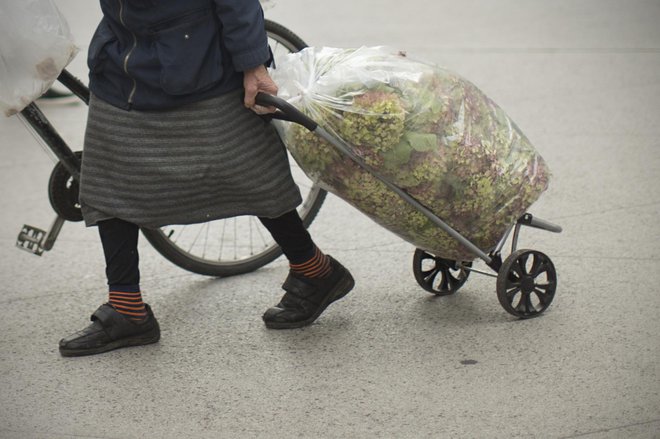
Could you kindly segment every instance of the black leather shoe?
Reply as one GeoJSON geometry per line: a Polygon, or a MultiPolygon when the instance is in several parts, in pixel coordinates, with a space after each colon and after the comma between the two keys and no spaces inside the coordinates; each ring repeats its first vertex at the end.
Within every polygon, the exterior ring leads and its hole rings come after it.
{"type": "Polygon", "coordinates": [[[354,280],[349,271],[333,258],[329,256],[332,269],[330,275],[324,278],[308,278],[290,271],[290,272],[282,287],[286,292],[278,305],[267,310],[262,317],[267,327],[273,329],[286,329],[297,328],[309,325],[333,302],[342,298],[354,287],[354,280]]]}
{"type": "Polygon", "coordinates": [[[62,356],[81,356],[101,353],[123,347],[143,345],[157,342],[160,338],[160,331],[158,323],[150,307],[146,304],[147,318],[142,322],[136,322],[120,313],[110,305],[106,303],[98,308],[91,317],[92,323],[88,327],[61,340],[59,344],[59,350],[62,356]]]}

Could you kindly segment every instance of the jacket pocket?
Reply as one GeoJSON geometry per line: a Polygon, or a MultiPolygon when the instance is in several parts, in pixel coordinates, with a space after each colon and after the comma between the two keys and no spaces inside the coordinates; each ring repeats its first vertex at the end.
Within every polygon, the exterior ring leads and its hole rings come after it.
{"type": "Polygon", "coordinates": [[[108,56],[105,50],[108,45],[117,39],[117,37],[108,25],[104,18],[98,26],[93,36],[89,46],[87,64],[91,72],[96,73],[102,70],[103,62],[106,60],[108,56]]]}
{"type": "Polygon", "coordinates": [[[213,13],[209,11],[199,11],[164,29],[160,29],[155,33],[157,54],[161,65],[160,80],[160,85],[165,92],[172,95],[186,95],[207,88],[222,78],[221,54],[219,28],[213,13]]]}

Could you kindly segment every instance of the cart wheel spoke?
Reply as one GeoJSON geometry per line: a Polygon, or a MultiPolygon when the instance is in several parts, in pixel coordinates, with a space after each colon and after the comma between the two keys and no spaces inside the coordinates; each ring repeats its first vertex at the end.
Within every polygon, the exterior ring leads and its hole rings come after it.
{"type": "Polygon", "coordinates": [[[552,298],[548,293],[537,288],[534,291],[534,292],[538,298],[541,304],[541,306],[545,307],[549,304],[552,299],[552,298]]]}
{"type": "Polygon", "coordinates": [[[543,290],[543,293],[547,292],[550,289],[554,289],[556,285],[555,281],[550,283],[544,284],[535,284],[535,288],[538,289],[543,290]]]}
{"type": "Polygon", "coordinates": [[[516,307],[516,309],[523,314],[527,315],[535,312],[536,311],[531,301],[531,293],[527,292],[523,292],[520,301],[516,307]]]}
{"type": "Polygon", "coordinates": [[[453,290],[457,290],[462,285],[462,281],[459,277],[455,276],[447,270],[447,275],[449,283],[450,284],[449,288],[453,290]]]}
{"type": "Polygon", "coordinates": [[[513,303],[513,300],[516,294],[520,292],[520,287],[514,287],[507,291],[506,295],[509,302],[509,303],[513,303]]]}
{"type": "Polygon", "coordinates": [[[530,254],[522,254],[518,260],[518,267],[519,265],[521,275],[528,275],[530,274],[527,269],[527,265],[530,254]]]}
{"type": "Polygon", "coordinates": [[[520,281],[520,276],[512,270],[508,274],[508,282],[511,283],[519,283],[520,281]]]}
{"type": "Polygon", "coordinates": [[[449,291],[451,275],[449,268],[445,267],[444,267],[440,270],[442,274],[441,278],[440,287],[441,292],[442,291],[449,291]]]}
{"type": "Polygon", "coordinates": [[[536,255],[534,255],[533,260],[532,266],[530,269],[529,273],[532,277],[536,277],[544,271],[545,271],[545,262],[543,259],[536,255]]]}
{"type": "Polygon", "coordinates": [[[440,271],[439,269],[433,269],[428,272],[429,274],[424,278],[426,282],[430,285],[432,285],[435,281],[440,271]]]}
{"type": "Polygon", "coordinates": [[[425,278],[423,279],[428,279],[429,277],[437,275],[438,269],[434,268],[433,269],[425,270],[421,271],[421,275],[425,278]]]}
{"type": "Polygon", "coordinates": [[[511,269],[511,273],[517,277],[519,279],[526,275],[525,269],[520,260],[517,260],[511,269]]]}

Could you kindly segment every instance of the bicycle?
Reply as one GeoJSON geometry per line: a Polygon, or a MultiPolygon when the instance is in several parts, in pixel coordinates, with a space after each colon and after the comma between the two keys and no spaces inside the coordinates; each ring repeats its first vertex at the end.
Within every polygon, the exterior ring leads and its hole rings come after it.
{"type": "MultiPolygon", "coordinates": [[[[281,250],[255,217],[246,216],[230,218],[190,225],[174,225],[153,229],[141,228],[142,233],[151,245],[166,259],[185,270],[204,275],[223,277],[251,272],[271,262],[281,255],[281,250]]],[[[39,256],[52,249],[65,221],[76,222],[83,220],[78,198],[80,172],[83,155],[81,151],[73,152],[39,108],[37,104],[33,102],[20,112],[19,116],[47,146],[59,161],[51,173],[48,185],[49,202],[57,215],[48,231],[25,224],[19,233],[16,244],[19,248],[39,256]]],[[[289,157],[295,182],[301,190],[303,201],[298,210],[305,227],[309,227],[321,208],[327,193],[309,180],[291,157],[289,157]]],[[[273,69],[277,67],[277,59],[284,54],[298,51],[308,46],[301,38],[285,27],[266,18],[265,25],[274,59],[273,69]]],[[[58,78],[59,82],[85,103],[89,103],[90,90],[69,72],[64,70],[58,78]]]]}

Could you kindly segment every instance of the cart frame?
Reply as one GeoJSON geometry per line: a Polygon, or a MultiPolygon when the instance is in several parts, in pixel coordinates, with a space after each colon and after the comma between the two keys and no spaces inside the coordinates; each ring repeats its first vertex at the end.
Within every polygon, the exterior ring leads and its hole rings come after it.
{"type": "Polygon", "coordinates": [[[259,92],[255,100],[258,105],[277,108],[272,118],[298,123],[330,144],[393,191],[405,201],[482,260],[493,270],[495,274],[471,268],[472,263],[445,260],[417,248],[414,265],[416,278],[422,287],[437,295],[447,295],[455,293],[465,281],[470,271],[498,278],[497,287],[498,298],[505,310],[520,318],[534,317],[541,314],[547,308],[554,297],[556,286],[556,272],[550,259],[542,253],[534,250],[517,250],[519,235],[522,225],[557,233],[563,231],[560,226],[527,213],[523,214],[506,232],[492,251],[486,253],[440,218],[404,190],[394,184],[354,153],[349,145],[329,132],[288,102],[275,96],[259,92]],[[510,256],[503,262],[500,254],[513,229],[513,235],[510,256]],[[424,270],[421,266],[424,259],[432,259],[437,266],[429,270],[424,270]],[[544,284],[536,282],[536,278],[545,273],[546,280],[544,284]],[[532,292],[537,294],[538,304],[532,303],[532,292]],[[440,285],[433,285],[438,274],[441,275],[440,285]],[[520,292],[519,300],[513,299],[520,292]],[[527,263],[532,256],[531,266],[527,263]]]}

